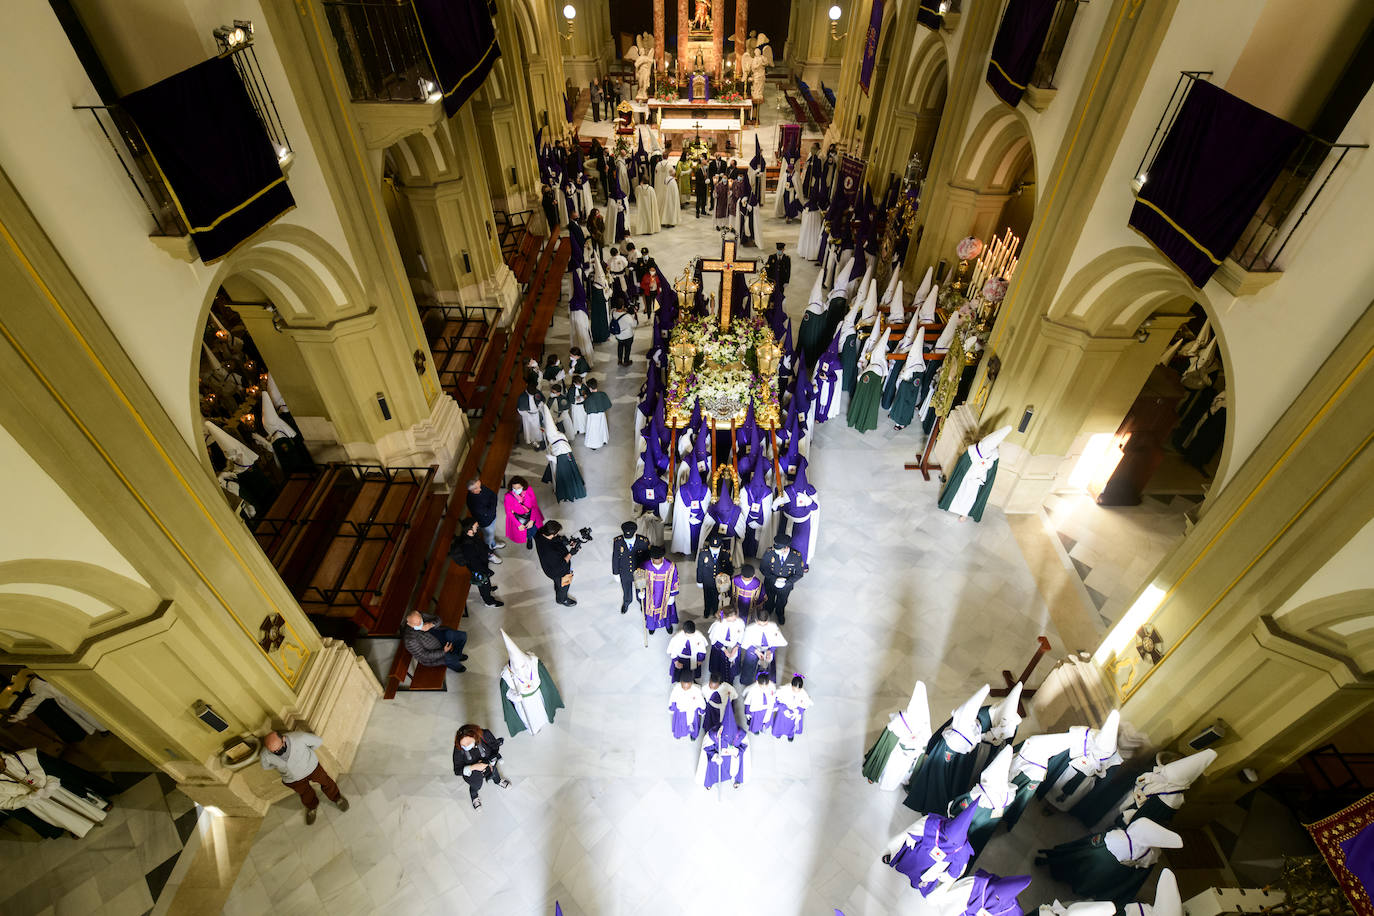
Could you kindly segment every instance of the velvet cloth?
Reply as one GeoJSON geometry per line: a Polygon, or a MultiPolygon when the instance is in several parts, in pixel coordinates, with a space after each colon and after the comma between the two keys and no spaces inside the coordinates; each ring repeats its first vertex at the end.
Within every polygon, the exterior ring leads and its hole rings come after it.
{"type": "Polygon", "coordinates": [[[1304,136],[1301,129],[1242,100],[1205,81],[1195,79],[1147,173],[1128,221],[1183,271],[1195,285],[1202,288],[1236,243],[1304,136]]]}
{"type": "Polygon", "coordinates": [[[1014,107],[1018,104],[1033,74],[1051,24],[1059,0],[1009,0],[994,41],[987,73],[987,82],[999,98],[1014,107]]]}
{"type": "Polygon", "coordinates": [[[132,120],[163,179],[204,263],[221,259],[249,237],[296,205],[273,148],[231,57],[214,57],[123,97],[120,104],[132,120]]]}
{"type": "Polygon", "coordinates": [[[481,85],[500,54],[493,18],[496,8],[485,0],[411,0],[421,29],[423,42],[442,94],[445,113],[451,118],[481,85]]]}

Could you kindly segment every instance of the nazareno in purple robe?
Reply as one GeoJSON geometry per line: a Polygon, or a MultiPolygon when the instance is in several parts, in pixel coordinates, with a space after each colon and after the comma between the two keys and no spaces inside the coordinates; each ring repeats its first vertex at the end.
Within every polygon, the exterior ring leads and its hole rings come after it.
{"type": "MultiPolygon", "coordinates": [[[[700,734],[703,710],[698,708],[688,710],[678,706],[674,701],[671,706],[671,727],[674,738],[682,738],[687,737],[695,740],[700,734]]],[[[675,687],[672,692],[675,702],[680,694],[691,693],[682,691],[675,687]]]]}
{"type": "Polygon", "coordinates": [[[939,880],[922,881],[922,875],[941,860],[946,863],[945,875],[952,879],[961,878],[973,855],[973,851],[967,840],[968,827],[973,818],[970,809],[966,809],[953,819],[934,814],[927,815],[924,820],[922,835],[914,845],[904,845],[891,857],[890,866],[907,877],[912,887],[917,889],[924,897],[941,885],[939,880]]]}
{"type": "Polygon", "coordinates": [[[969,896],[963,910],[963,916],[981,916],[985,913],[989,916],[1023,916],[1023,912],[1016,896],[1028,887],[1031,881],[1030,876],[1017,876],[1001,878],[980,869],[974,873],[969,896]]]}
{"type": "Polygon", "coordinates": [[[646,588],[646,626],[651,633],[660,627],[674,626],[678,621],[675,605],[675,598],[678,586],[678,576],[675,564],[666,557],[659,561],[647,560],[643,567],[649,578],[646,588]]]}
{"type": "Polygon", "coordinates": [[[782,511],[788,525],[793,547],[802,553],[808,565],[813,556],[818,537],[820,507],[816,489],[807,481],[805,469],[807,462],[803,457],[799,461],[796,479],[784,489],[782,511]]]}

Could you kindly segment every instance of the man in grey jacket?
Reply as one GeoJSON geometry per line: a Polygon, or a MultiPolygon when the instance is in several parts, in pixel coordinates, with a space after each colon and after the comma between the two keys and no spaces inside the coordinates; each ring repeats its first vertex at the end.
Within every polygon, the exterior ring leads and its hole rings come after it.
{"type": "Polygon", "coordinates": [[[348,811],[349,802],[341,793],[334,779],[325,771],[314,751],[323,741],[313,733],[298,730],[282,734],[274,731],[265,736],[260,761],[263,769],[274,769],[280,771],[282,782],[298,794],[306,808],[306,823],[311,826],[316,820],[319,800],[310,782],[318,783],[328,798],[338,806],[341,811],[348,811]]]}
{"type": "Polygon", "coordinates": [[[418,664],[432,667],[445,666],[459,673],[467,670],[462,662],[469,657],[462,652],[467,639],[467,633],[442,626],[437,616],[412,611],[407,615],[402,632],[404,645],[418,664]]]}

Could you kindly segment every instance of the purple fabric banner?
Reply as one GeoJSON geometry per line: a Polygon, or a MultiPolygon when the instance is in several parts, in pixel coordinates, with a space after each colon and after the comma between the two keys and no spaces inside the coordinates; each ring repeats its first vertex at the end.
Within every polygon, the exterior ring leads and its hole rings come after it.
{"type": "Polygon", "coordinates": [[[882,22],[884,5],[884,0],[873,0],[871,16],[866,36],[859,80],[859,84],[865,95],[869,94],[871,80],[876,60],[882,22]]]}
{"type": "Polygon", "coordinates": [[[987,82],[1000,99],[1014,107],[1018,104],[1033,74],[1051,24],[1058,0],[1010,0],[1002,18],[992,49],[987,72],[987,82]]]}
{"type": "Polygon", "coordinates": [[[1184,272],[1195,286],[1202,287],[1229,253],[1260,206],[1303,136],[1303,130],[1209,83],[1195,79],[1148,171],[1128,221],[1184,272]]]}
{"type": "Polygon", "coordinates": [[[840,165],[826,219],[832,222],[842,217],[852,207],[862,182],[862,178],[866,164],[864,159],[847,154],[843,154],[840,159],[840,165]]]}

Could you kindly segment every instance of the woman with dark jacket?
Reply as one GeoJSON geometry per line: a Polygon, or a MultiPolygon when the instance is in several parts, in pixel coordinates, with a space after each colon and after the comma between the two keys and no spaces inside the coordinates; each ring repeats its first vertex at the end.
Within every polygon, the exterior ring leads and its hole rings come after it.
{"type": "Polygon", "coordinates": [[[481,532],[481,524],[474,518],[469,517],[462,520],[459,533],[453,540],[449,555],[454,562],[467,568],[470,572],[472,583],[476,585],[483,600],[489,607],[501,607],[505,604],[494,596],[495,586],[492,581],[492,572],[490,564],[493,558],[491,553],[481,532]]]}
{"type": "Polygon", "coordinates": [[[453,756],[454,772],[467,782],[473,809],[482,807],[478,795],[483,782],[489,780],[494,782],[501,788],[509,788],[510,782],[501,776],[496,766],[501,758],[500,747],[503,742],[490,731],[475,724],[465,724],[456,733],[453,756]]]}

